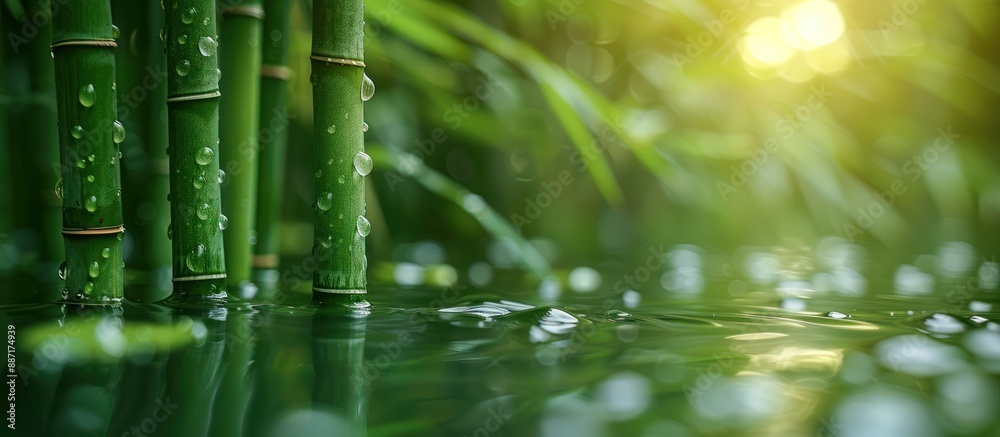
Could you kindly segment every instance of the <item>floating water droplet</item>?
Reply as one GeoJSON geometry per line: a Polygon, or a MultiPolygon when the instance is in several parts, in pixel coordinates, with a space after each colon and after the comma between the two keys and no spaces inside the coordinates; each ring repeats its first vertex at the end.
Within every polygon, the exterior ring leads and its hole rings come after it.
{"type": "Polygon", "coordinates": [[[357,231],[360,236],[365,237],[369,235],[371,230],[371,225],[369,221],[363,216],[359,215],[356,224],[357,231]]]}
{"type": "Polygon", "coordinates": [[[204,177],[200,175],[196,175],[192,183],[195,189],[199,189],[203,188],[206,182],[206,181],[204,177]]]}
{"type": "Polygon", "coordinates": [[[85,285],[84,288],[84,295],[88,295],[92,294],[94,286],[93,282],[88,281],[85,285]]]}
{"type": "Polygon", "coordinates": [[[206,261],[204,255],[206,251],[206,246],[200,243],[196,248],[189,253],[185,261],[186,266],[194,273],[200,273],[204,271],[206,261]]]}
{"type": "Polygon", "coordinates": [[[125,128],[121,122],[116,120],[113,124],[113,134],[112,139],[115,144],[119,144],[123,142],[125,138],[126,134],[125,128]]]}
{"type": "Polygon", "coordinates": [[[213,161],[214,157],[214,152],[211,148],[205,147],[196,152],[195,161],[200,165],[207,165],[213,161]]]}
{"type": "Polygon", "coordinates": [[[205,36],[207,37],[202,37],[199,41],[199,51],[202,55],[207,57],[215,54],[218,46],[218,44],[213,38],[205,36]]]}
{"type": "Polygon", "coordinates": [[[76,125],[71,128],[70,132],[72,137],[76,139],[81,139],[83,136],[84,132],[82,127],[78,125],[76,125]]]}
{"type": "Polygon", "coordinates": [[[95,196],[91,196],[85,200],[84,205],[86,210],[90,212],[95,212],[97,208],[97,200],[95,196]]]}
{"type": "Polygon", "coordinates": [[[96,92],[93,84],[86,84],[79,89],[78,98],[81,105],[87,108],[94,106],[96,96],[96,92]]]}
{"type": "Polygon", "coordinates": [[[117,39],[120,35],[120,30],[116,25],[112,25],[113,37],[115,39],[117,39]]]}
{"type": "Polygon", "coordinates": [[[187,43],[188,38],[186,34],[181,34],[177,39],[178,43],[182,45],[187,43]]]}
{"type": "Polygon", "coordinates": [[[110,248],[106,247],[104,248],[103,248],[101,252],[101,256],[105,259],[109,259],[111,254],[111,252],[110,248]]]}
{"type": "Polygon", "coordinates": [[[88,271],[88,275],[92,278],[96,278],[99,276],[100,272],[100,266],[98,262],[94,260],[89,267],[88,271]]]}
{"type": "Polygon", "coordinates": [[[372,80],[364,73],[361,89],[361,100],[366,101],[370,100],[373,96],[375,92],[375,86],[372,80]]]}
{"type": "Polygon", "coordinates": [[[88,175],[86,178],[87,181],[92,183],[93,182],[95,181],[95,177],[92,175],[88,175]]]}
{"type": "Polygon", "coordinates": [[[229,222],[228,218],[224,214],[220,214],[218,222],[218,227],[220,230],[224,230],[228,228],[229,222]]]}
{"type": "Polygon", "coordinates": [[[57,272],[59,277],[61,280],[65,280],[67,275],[68,262],[64,261],[63,261],[58,268],[57,272]]]}
{"type": "Polygon", "coordinates": [[[176,73],[181,76],[185,76],[189,73],[190,69],[190,62],[187,60],[181,60],[176,64],[175,69],[176,73]]]}
{"type": "Polygon", "coordinates": [[[324,238],[320,238],[320,243],[323,248],[329,248],[333,245],[333,241],[332,236],[329,235],[324,238]]]}
{"type": "Polygon", "coordinates": [[[317,206],[320,210],[327,211],[331,209],[333,204],[333,193],[329,192],[323,192],[317,199],[317,206]]]}
{"type": "Polygon", "coordinates": [[[198,207],[196,213],[200,220],[207,220],[210,215],[211,211],[211,207],[208,203],[204,203],[198,207]]]}
{"type": "Polygon", "coordinates": [[[197,12],[195,8],[190,8],[182,13],[182,15],[181,19],[184,24],[188,24],[192,23],[197,12]]]}
{"type": "Polygon", "coordinates": [[[336,131],[336,126],[331,124],[327,129],[327,132],[331,134],[335,133],[336,131]]]}
{"type": "Polygon", "coordinates": [[[370,156],[363,151],[359,151],[354,157],[354,166],[359,175],[364,176],[368,175],[372,170],[373,166],[373,162],[370,156]]]}
{"type": "Polygon", "coordinates": [[[222,184],[223,183],[225,182],[226,178],[226,173],[221,169],[219,170],[218,179],[218,183],[222,184]]]}
{"type": "Polygon", "coordinates": [[[369,125],[365,122],[363,122],[362,128],[363,132],[368,132],[369,128],[369,125]]]}
{"type": "Polygon", "coordinates": [[[60,199],[63,199],[63,181],[61,177],[57,182],[55,186],[55,192],[56,196],[60,199]]]}

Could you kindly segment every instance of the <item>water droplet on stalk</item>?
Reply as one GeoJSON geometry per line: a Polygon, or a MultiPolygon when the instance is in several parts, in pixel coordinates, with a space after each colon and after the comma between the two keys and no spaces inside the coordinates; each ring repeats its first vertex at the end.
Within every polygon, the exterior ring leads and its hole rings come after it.
{"type": "Polygon", "coordinates": [[[207,57],[215,54],[218,46],[218,44],[213,38],[209,37],[202,37],[199,41],[199,51],[202,55],[207,57]]]}
{"type": "Polygon", "coordinates": [[[182,15],[181,19],[184,24],[188,24],[192,23],[197,12],[195,8],[190,8],[182,13],[182,15]]]}
{"type": "Polygon", "coordinates": [[[71,136],[76,139],[80,139],[84,136],[83,135],[84,132],[82,127],[78,125],[71,127],[71,136]]]}
{"type": "Polygon", "coordinates": [[[359,215],[356,224],[358,234],[363,237],[367,237],[370,233],[371,229],[371,225],[369,221],[363,216],[359,215]]]}
{"type": "Polygon", "coordinates": [[[332,238],[333,237],[328,235],[320,240],[320,243],[323,248],[330,248],[333,243],[332,238]]]}
{"type": "Polygon", "coordinates": [[[323,173],[322,170],[317,170],[315,173],[315,177],[317,178],[321,178],[323,173]]]}
{"type": "Polygon", "coordinates": [[[92,175],[88,175],[86,178],[87,181],[89,182],[93,182],[95,181],[95,177],[92,175]]]}
{"type": "Polygon", "coordinates": [[[123,241],[124,237],[124,232],[119,232],[117,235],[118,242],[119,241],[123,241]]]}
{"type": "Polygon", "coordinates": [[[344,175],[339,175],[337,180],[339,184],[344,184],[346,181],[346,179],[344,175]]]}
{"type": "Polygon", "coordinates": [[[77,167],[82,169],[86,167],[86,161],[83,159],[81,159],[76,162],[77,167]]]}
{"type": "Polygon", "coordinates": [[[197,175],[193,180],[193,185],[195,189],[200,189],[204,187],[205,183],[206,182],[204,177],[200,175],[197,175]]]}
{"type": "Polygon", "coordinates": [[[325,192],[318,197],[317,202],[317,206],[320,210],[327,211],[331,209],[333,204],[333,193],[329,192],[325,192]]]}
{"type": "Polygon", "coordinates": [[[190,62],[186,60],[180,60],[175,67],[176,73],[181,76],[185,76],[189,73],[190,69],[190,62]]]}
{"type": "Polygon", "coordinates": [[[209,18],[205,18],[202,22],[203,26],[207,26],[208,25],[210,20],[209,18]]]}
{"type": "Polygon", "coordinates": [[[204,255],[206,251],[205,245],[199,244],[195,249],[190,252],[186,258],[186,265],[192,272],[199,273],[203,272],[205,268],[205,259],[204,255]]]}
{"type": "Polygon", "coordinates": [[[225,182],[226,178],[226,174],[221,168],[219,171],[218,179],[218,183],[222,184],[223,183],[225,182]]]}
{"type": "Polygon", "coordinates": [[[335,133],[336,131],[336,127],[335,125],[331,125],[327,128],[327,132],[331,134],[335,133]]]}
{"type": "Polygon", "coordinates": [[[205,147],[196,152],[195,161],[200,165],[207,165],[213,161],[214,157],[214,152],[211,148],[205,147]]]}
{"type": "Polygon", "coordinates": [[[172,240],[172,223],[169,223],[167,229],[167,236],[168,240],[172,240]]]}
{"type": "Polygon", "coordinates": [[[220,230],[224,230],[228,228],[229,222],[228,218],[224,214],[220,214],[218,224],[218,226],[220,230]]]}
{"type": "Polygon", "coordinates": [[[115,144],[119,144],[123,142],[125,138],[126,134],[125,128],[121,122],[116,120],[113,124],[113,134],[112,139],[115,144]]]}
{"type": "Polygon", "coordinates": [[[177,39],[178,43],[182,45],[187,43],[188,38],[186,34],[181,34],[177,39]]]}
{"type": "Polygon", "coordinates": [[[93,84],[88,84],[81,87],[78,94],[78,98],[81,105],[87,108],[91,107],[95,102],[96,92],[93,84]]]}
{"type": "Polygon", "coordinates": [[[120,30],[116,25],[112,25],[113,37],[115,39],[117,39],[120,35],[120,30]]]}
{"type": "Polygon", "coordinates": [[[368,132],[369,128],[369,125],[365,122],[364,121],[362,126],[363,132],[368,132]]]}
{"type": "Polygon", "coordinates": [[[166,42],[166,38],[167,28],[166,26],[162,26],[159,33],[159,37],[162,42],[166,42]]]}
{"type": "Polygon", "coordinates": [[[91,162],[94,162],[96,158],[96,155],[94,154],[90,154],[92,155],[88,155],[87,159],[91,162]]]}
{"type": "Polygon", "coordinates": [[[361,100],[366,101],[370,100],[373,96],[375,92],[375,86],[372,80],[364,73],[361,89],[361,100]]]}
{"type": "Polygon", "coordinates": [[[61,280],[65,280],[67,275],[67,271],[68,265],[66,261],[63,261],[58,268],[58,272],[57,270],[58,275],[61,280]]]}
{"type": "Polygon", "coordinates": [[[110,248],[106,247],[104,248],[103,248],[101,252],[101,256],[105,259],[109,259],[111,254],[111,252],[110,248]]]}
{"type": "Polygon", "coordinates": [[[84,295],[88,295],[92,294],[94,286],[93,282],[88,281],[85,285],[84,290],[84,295]]]}
{"type": "Polygon", "coordinates": [[[100,267],[98,262],[94,260],[89,267],[88,271],[88,275],[92,278],[96,278],[99,276],[100,272],[100,267]]]}
{"type": "Polygon", "coordinates": [[[95,196],[91,196],[85,200],[84,205],[86,210],[92,213],[96,211],[97,207],[97,200],[95,196]]]}
{"type": "Polygon", "coordinates": [[[372,170],[373,166],[373,162],[370,156],[363,151],[359,151],[354,158],[354,166],[359,175],[364,176],[368,175],[372,170]]]}
{"type": "Polygon", "coordinates": [[[311,85],[315,85],[318,83],[319,79],[317,74],[316,73],[312,73],[309,78],[310,83],[311,85]]]}
{"type": "Polygon", "coordinates": [[[63,181],[61,177],[57,182],[55,186],[55,193],[58,198],[61,199],[63,198],[63,181]]]}
{"type": "Polygon", "coordinates": [[[202,220],[207,220],[210,215],[211,211],[211,207],[208,203],[204,203],[199,206],[196,212],[199,219],[202,220]]]}

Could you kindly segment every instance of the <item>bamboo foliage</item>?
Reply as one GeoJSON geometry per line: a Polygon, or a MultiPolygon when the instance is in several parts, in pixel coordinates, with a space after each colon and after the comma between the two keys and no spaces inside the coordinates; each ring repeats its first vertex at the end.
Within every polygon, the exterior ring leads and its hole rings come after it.
{"type": "Polygon", "coordinates": [[[228,177],[223,187],[222,205],[223,211],[230,219],[230,228],[225,240],[226,262],[228,276],[227,287],[242,297],[248,297],[254,294],[251,280],[252,246],[257,238],[252,233],[256,207],[258,111],[260,105],[259,94],[260,80],[262,21],[264,14],[261,0],[224,0],[220,2],[223,20],[220,25],[220,37],[219,64],[225,75],[219,84],[222,95],[220,102],[221,164],[228,177]]]}
{"type": "Polygon", "coordinates": [[[55,68],[63,201],[63,228],[66,262],[60,269],[60,275],[65,278],[64,298],[72,302],[114,303],[122,298],[123,268],[122,240],[124,233],[121,200],[118,145],[124,137],[124,128],[116,120],[114,37],[109,1],[105,0],[73,0],[65,3],[59,13],[53,15],[53,39],[52,46],[55,68]]]}
{"type": "Polygon", "coordinates": [[[314,243],[313,252],[318,266],[313,278],[313,300],[321,300],[333,295],[360,295],[366,293],[366,273],[365,238],[371,230],[365,215],[364,178],[372,169],[371,157],[364,153],[363,100],[371,97],[375,87],[365,77],[363,50],[364,26],[363,15],[364,5],[362,0],[315,0],[313,14],[312,75],[317,168],[314,243]]]}
{"type": "Polygon", "coordinates": [[[219,71],[217,67],[216,17],[214,0],[175,0],[167,4],[164,35],[167,45],[167,72],[170,191],[172,254],[174,289],[169,301],[182,303],[224,300],[227,296],[225,285],[226,274],[223,247],[223,231],[229,222],[220,209],[219,130],[219,71]]]}

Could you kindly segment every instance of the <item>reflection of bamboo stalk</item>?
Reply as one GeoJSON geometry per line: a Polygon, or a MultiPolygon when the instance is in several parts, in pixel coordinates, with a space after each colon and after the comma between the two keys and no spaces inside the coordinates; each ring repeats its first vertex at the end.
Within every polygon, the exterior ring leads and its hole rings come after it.
{"type": "MultiPolygon", "coordinates": [[[[147,362],[138,362],[133,359],[128,359],[124,366],[119,384],[118,396],[115,400],[108,435],[113,436],[127,435],[133,426],[141,425],[143,420],[161,408],[159,404],[173,400],[160,398],[166,384],[165,373],[168,353],[161,351],[149,351],[154,356],[147,362]]],[[[146,308],[137,308],[125,307],[124,316],[126,326],[133,324],[139,325],[145,323],[170,324],[170,313],[150,311],[146,308]]],[[[174,414],[170,411],[162,414],[174,414]]]]}
{"type": "Polygon", "coordinates": [[[166,8],[167,67],[170,185],[171,199],[173,278],[175,287],[169,301],[216,300],[225,299],[225,263],[223,249],[223,232],[228,220],[221,212],[218,150],[219,94],[215,31],[215,0],[177,0],[172,7],[166,8]]]}
{"type": "Polygon", "coordinates": [[[169,294],[170,242],[167,238],[166,230],[169,224],[169,204],[166,199],[169,189],[169,180],[167,154],[166,85],[162,83],[160,71],[165,69],[164,45],[157,35],[163,24],[163,14],[155,2],[128,1],[112,3],[113,13],[123,31],[123,48],[117,51],[118,73],[117,88],[121,121],[130,133],[123,142],[122,177],[127,186],[122,194],[123,208],[133,249],[127,260],[125,295],[132,301],[145,302],[160,300],[169,294]]]}
{"type": "Polygon", "coordinates": [[[166,363],[164,399],[179,406],[177,413],[168,417],[162,424],[163,432],[158,435],[173,436],[207,436],[212,418],[212,404],[218,390],[221,378],[221,369],[226,346],[226,330],[225,309],[214,308],[194,310],[176,310],[174,314],[174,323],[201,324],[205,327],[196,330],[204,332],[204,338],[193,344],[170,353],[166,363]]]}
{"type": "Polygon", "coordinates": [[[108,0],[78,0],[66,4],[52,17],[53,29],[52,49],[57,85],[56,94],[62,169],[63,223],[66,263],[61,269],[66,282],[65,295],[69,301],[106,303],[119,301],[122,297],[123,281],[122,238],[124,234],[121,200],[118,145],[124,137],[124,128],[116,120],[114,36],[108,0]]]}
{"type": "Polygon", "coordinates": [[[247,420],[245,430],[248,436],[269,436],[274,434],[274,429],[280,420],[294,411],[308,407],[311,401],[310,394],[313,376],[311,349],[312,318],[310,314],[287,315],[277,311],[272,312],[263,311],[262,319],[254,334],[258,340],[254,350],[254,358],[251,367],[253,388],[246,416],[247,420]]]}
{"type": "Polygon", "coordinates": [[[259,288],[259,299],[270,299],[276,294],[278,279],[278,225],[282,194],[287,133],[282,120],[275,120],[279,117],[287,117],[285,97],[290,70],[288,66],[288,50],[290,38],[289,21],[292,3],[288,0],[264,0],[265,15],[263,29],[260,106],[260,126],[262,130],[259,136],[260,145],[259,178],[257,197],[256,226],[258,239],[254,251],[253,265],[254,269],[254,280],[259,288]],[[281,125],[276,129],[271,127],[281,125]]]}
{"type": "Polygon", "coordinates": [[[318,308],[314,322],[312,336],[313,367],[315,372],[315,381],[313,385],[313,396],[314,408],[320,411],[330,412],[342,416],[351,428],[350,436],[364,436],[367,432],[367,423],[369,384],[364,375],[364,356],[366,331],[366,310],[359,312],[337,307],[318,308]]]}
{"type": "Polygon", "coordinates": [[[220,367],[222,372],[219,387],[212,408],[212,418],[209,434],[214,436],[227,435],[245,435],[244,423],[252,386],[247,381],[247,374],[250,364],[253,360],[253,346],[250,319],[256,311],[240,311],[229,309],[226,316],[226,347],[220,367]]]}
{"type": "Polygon", "coordinates": [[[261,36],[263,12],[262,0],[219,0],[223,16],[219,31],[220,35],[219,62],[223,77],[220,82],[221,97],[220,102],[220,155],[223,170],[227,172],[227,180],[223,187],[223,211],[229,218],[230,224],[225,241],[227,286],[230,291],[241,297],[249,297],[253,295],[251,284],[252,232],[255,213],[258,161],[257,157],[258,143],[260,94],[261,36]]]}

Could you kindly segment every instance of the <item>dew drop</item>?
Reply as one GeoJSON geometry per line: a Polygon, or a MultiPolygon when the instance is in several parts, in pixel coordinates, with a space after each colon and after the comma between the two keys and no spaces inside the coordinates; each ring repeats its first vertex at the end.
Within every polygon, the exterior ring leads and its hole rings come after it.
{"type": "Polygon", "coordinates": [[[88,84],[81,87],[78,94],[78,98],[81,105],[87,108],[92,107],[95,102],[96,92],[93,84],[88,84]]]}
{"type": "Polygon", "coordinates": [[[86,210],[92,213],[96,211],[97,207],[97,200],[95,196],[91,196],[85,200],[84,205],[86,210]]]}
{"type": "Polygon", "coordinates": [[[81,159],[76,162],[77,167],[82,169],[86,167],[86,161],[83,159],[81,159]]]}
{"type": "Polygon", "coordinates": [[[225,171],[221,169],[219,170],[218,179],[218,183],[222,184],[223,183],[225,182],[226,178],[226,173],[224,172],[225,171]]]}
{"type": "Polygon", "coordinates": [[[113,38],[116,39],[120,36],[120,30],[117,26],[113,25],[112,24],[113,38]]]}
{"type": "Polygon", "coordinates": [[[322,170],[317,170],[315,173],[315,177],[317,178],[321,178],[323,173],[322,170]]]}
{"type": "Polygon", "coordinates": [[[218,44],[213,38],[205,36],[201,38],[198,45],[199,47],[199,51],[202,55],[207,57],[215,54],[218,46],[218,44]]]}
{"type": "Polygon", "coordinates": [[[373,166],[373,162],[370,156],[363,151],[359,151],[355,156],[353,162],[355,168],[359,175],[364,176],[368,175],[372,170],[373,166]]]}
{"type": "Polygon", "coordinates": [[[339,184],[344,184],[346,181],[346,179],[344,175],[339,175],[337,180],[339,184]]]}
{"type": "Polygon", "coordinates": [[[327,236],[319,241],[321,242],[320,243],[323,248],[329,248],[333,245],[332,236],[327,236]]]}
{"type": "Polygon", "coordinates": [[[195,189],[200,189],[204,187],[206,182],[204,177],[200,175],[198,175],[194,178],[192,183],[195,189]]]}
{"type": "Polygon", "coordinates": [[[310,84],[315,86],[316,85],[318,84],[319,79],[317,74],[316,73],[312,73],[309,78],[310,84]]]}
{"type": "Polygon", "coordinates": [[[118,242],[119,241],[123,241],[124,237],[124,232],[119,232],[117,235],[118,242]]]}
{"type": "Polygon", "coordinates": [[[211,211],[211,207],[208,203],[204,203],[198,207],[196,213],[200,220],[207,220],[210,215],[211,211]]]}
{"type": "Polygon", "coordinates": [[[111,252],[110,248],[106,247],[104,248],[103,248],[101,252],[101,256],[105,259],[109,259],[111,254],[111,252]]]}
{"type": "Polygon", "coordinates": [[[85,285],[84,288],[84,295],[88,295],[92,294],[94,286],[93,282],[88,281],[85,285]]]}
{"type": "Polygon", "coordinates": [[[327,132],[331,134],[335,133],[336,131],[336,127],[335,125],[331,125],[327,128],[327,132]]]}
{"type": "Polygon", "coordinates": [[[375,92],[375,86],[372,80],[364,73],[361,89],[361,100],[366,101],[370,100],[373,96],[375,92]]]}
{"type": "Polygon", "coordinates": [[[166,26],[162,26],[159,33],[159,37],[162,42],[166,42],[166,38],[167,28],[166,26]]]}
{"type": "Polygon", "coordinates": [[[224,230],[228,228],[229,222],[228,218],[224,214],[220,214],[218,222],[218,227],[220,230],[224,230]]]}
{"type": "Polygon", "coordinates": [[[221,80],[221,77],[222,73],[220,69],[216,69],[216,71],[215,80],[217,81],[221,80]]]}
{"type": "Polygon", "coordinates": [[[88,155],[87,159],[91,162],[94,162],[96,158],[96,155],[94,154],[90,154],[92,155],[88,155]]]}
{"type": "Polygon", "coordinates": [[[83,135],[84,132],[82,127],[78,125],[72,127],[70,131],[72,137],[76,139],[80,139],[84,136],[83,135]]]}
{"type": "Polygon", "coordinates": [[[365,122],[363,122],[362,128],[363,132],[368,132],[369,128],[369,125],[365,122]]]}
{"type": "Polygon", "coordinates": [[[181,34],[177,39],[178,43],[182,45],[187,43],[188,38],[186,34],[181,34]]]}
{"type": "Polygon", "coordinates": [[[251,230],[251,232],[249,236],[248,241],[250,245],[256,245],[257,243],[257,234],[255,230],[251,230]]]}
{"type": "Polygon", "coordinates": [[[206,251],[206,247],[204,244],[200,244],[187,255],[185,264],[193,273],[202,273],[205,269],[205,259],[204,255],[206,251]]]}
{"type": "Polygon", "coordinates": [[[66,261],[63,261],[58,268],[58,272],[57,270],[58,275],[61,280],[65,280],[67,275],[67,271],[68,265],[66,261]]]}
{"type": "Polygon", "coordinates": [[[369,221],[363,216],[359,215],[356,224],[358,234],[363,237],[367,237],[370,233],[371,229],[371,225],[369,221]]]}
{"type": "Polygon", "coordinates": [[[86,178],[87,181],[92,183],[93,182],[95,181],[95,177],[92,175],[88,175],[86,178]]]}
{"type": "Polygon", "coordinates": [[[100,267],[98,262],[94,260],[89,267],[88,271],[88,275],[92,278],[96,278],[99,276],[100,272],[100,267]]]}
{"type": "Polygon", "coordinates": [[[123,142],[125,138],[126,134],[125,128],[121,122],[116,120],[113,124],[113,134],[112,139],[115,144],[119,144],[123,142]]]}
{"type": "Polygon", "coordinates": [[[182,15],[181,19],[184,24],[188,24],[192,23],[197,12],[195,8],[190,8],[182,13],[182,15]]]}
{"type": "Polygon", "coordinates": [[[324,192],[326,193],[321,194],[317,200],[317,207],[323,211],[327,211],[331,209],[333,204],[333,193],[329,192],[324,192]]]}
{"type": "Polygon", "coordinates": [[[190,69],[190,62],[186,60],[180,60],[175,67],[176,73],[180,76],[185,76],[189,73],[190,69]]]}
{"type": "Polygon", "coordinates": [[[59,199],[63,199],[63,181],[61,177],[56,183],[55,188],[54,190],[56,195],[59,199]]]}
{"type": "Polygon", "coordinates": [[[213,161],[214,157],[214,152],[211,148],[205,147],[196,152],[195,161],[200,165],[207,165],[213,161]]]}
{"type": "Polygon", "coordinates": [[[167,229],[167,236],[168,240],[172,240],[172,223],[169,223],[167,229]]]}

